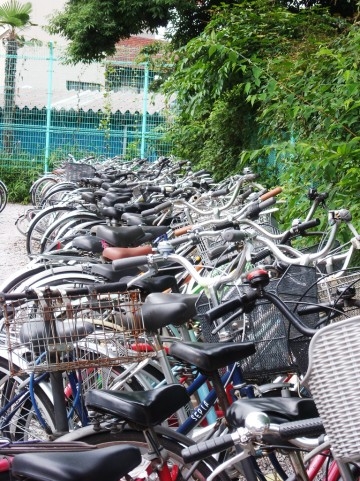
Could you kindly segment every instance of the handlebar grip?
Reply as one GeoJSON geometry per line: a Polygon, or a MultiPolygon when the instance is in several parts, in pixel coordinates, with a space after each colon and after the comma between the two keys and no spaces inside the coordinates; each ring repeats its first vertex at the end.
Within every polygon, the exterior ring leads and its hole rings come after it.
{"type": "Polygon", "coordinates": [[[224,188],[210,193],[210,196],[213,198],[224,196],[228,194],[229,192],[230,191],[226,188],[224,188]]]}
{"type": "Polygon", "coordinates": [[[272,205],[276,203],[276,199],[273,197],[271,197],[258,204],[257,203],[251,204],[249,205],[247,209],[246,216],[248,219],[254,219],[258,218],[259,215],[262,210],[264,210],[272,205]]]}
{"type": "Polygon", "coordinates": [[[294,236],[294,232],[297,231],[298,233],[303,234],[306,230],[316,226],[320,224],[320,219],[311,219],[311,220],[299,224],[293,227],[285,232],[284,233],[280,241],[280,244],[285,244],[294,236]]]}
{"type": "Polygon", "coordinates": [[[202,442],[188,447],[183,449],[181,453],[185,463],[191,463],[208,457],[213,454],[218,453],[227,449],[233,446],[234,442],[231,434],[225,434],[225,435],[202,442]]]}
{"type": "Polygon", "coordinates": [[[255,263],[259,262],[264,259],[270,255],[271,255],[271,250],[267,248],[264,249],[257,253],[251,254],[251,259],[252,263],[257,264],[255,263]]]}
{"type": "Polygon", "coordinates": [[[177,237],[181,236],[185,234],[190,231],[193,227],[193,225],[188,225],[181,228],[174,230],[174,235],[177,237]]]}
{"type": "Polygon", "coordinates": [[[200,170],[194,173],[193,175],[196,177],[198,177],[206,174],[209,175],[210,175],[210,172],[208,170],[204,169],[200,170]]]}
{"type": "Polygon", "coordinates": [[[177,189],[170,193],[169,196],[171,198],[175,197],[184,193],[185,191],[185,189],[184,188],[181,188],[177,189]]]}
{"type": "Polygon", "coordinates": [[[182,244],[190,241],[190,237],[188,236],[183,235],[176,238],[177,239],[172,239],[168,241],[173,247],[175,247],[182,244]]]}
{"type": "Polygon", "coordinates": [[[277,202],[276,201],[275,197],[271,197],[267,199],[261,202],[260,202],[258,206],[260,211],[264,210],[273,205],[277,202]]]}
{"type": "Polygon", "coordinates": [[[297,230],[298,230],[301,232],[303,232],[310,228],[318,226],[320,223],[320,219],[316,218],[317,219],[312,219],[306,222],[301,223],[296,226],[297,230]]]}
{"type": "Polygon", "coordinates": [[[214,225],[213,229],[214,231],[218,231],[226,229],[233,228],[235,227],[235,223],[230,221],[225,221],[225,222],[214,225]]]}
{"type": "MultiPolygon", "coordinates": [[[[88,293],[104,293],[123,292],[127,290],[127,282],[123,282],[119,282],[102,284],[95,284],[92,286],[87,287],[88,293]]],[[[81,295],[80,289],[71,289],[66,291],[68,295],[74,295],[72,296],[81,295]]]]}
{"type": "Polygon", "coordinates": [[[249,197],[252,192],[253,192],[251,188],[247,189],[246,191],[239,195],[239,197],[241,200],[245,200],[248,196],[249,197]]]}
{"type": "Polygon", "coordinates": [[[270,198],[274,197],[282,192],[282,188],[281,187],[277,187],[260,196],[260,200],[263,201],[264,201],[270,198]]]}
{"type": "Polygon", "coordinates": [[[144,255],[143,256],[131,257],[129,258],[116,260],[112,262],[113,270],[118,271],[128,268],[135,267],[139,267],[145,264],[146,266],[148,263],[148,257],[144,255]]]}
{"type": "Polygon", "coordinates": [[[162,187],[158,186],[147,186],[146,191],[148,192],[161,193],[162,191],[162,187]]]}
{"type": "Polygon", "coordinates": [[[204,315],[205,320],[210,323],[229,313],[234,311],[242,306],[242,302],[240,298],[236,298],[231,300],[224,302],[218,306],[215,307],[206,312],[204,315]]]}
{"type": "Polygon", "coordinates": [[[151,209],[149,209],[142,211],[141,215],[145,217],[148,216],[156,214],[172,206],[172,202],[171,201],[167,201],[167,202],[162,203],[151,209]]]}
{"type": "Polygon", "coordinates": [[[15,301],[22,300],[23,298],[24,301],[32,299],[36,299],[37,297],[36,293],[31,289],[21,293],[12,293],[0,292],[0,302],[11,301],[15,301]]]}
{"type": "Polygon", "coordinates": [[[227,254],[232,252],[236,250],[238,248],[234,245],[235,246],[222,245],[224,246],[219,246],[214,248],[207,252],[207,255],[210,260],[213,260],[217,258],[221,257],[221,255],[225,253],[227,254]]]}
{"type": "Polygon", "coordinates": [[[246,234],[244,231],[232,229],[233,230],[227,230],[223,231],[221,235],[222,235],[223,239],[228,242],[239,242],[245,239],[246,238],[246,234]]]}
{"type": "Polygon", "coordinates": [[[151,208],[153,209],[147,209],[142,211],[141,214],[142,217],[146,217],[157,214],[157,210],[156,212],[155,208],[151,208]]]}
{"type": "Polygon", "coordinates": [[[320,303],[319,303],[318,304],[308,305],[301,306],[296,312],[300,316],[310,315],[322,312],[330,312],[337,308],[339,309],[342,307],[333,303],[332,304],[320,303]]]}
{"type": "Polygon", "coordinates": [[[279,434],[282,439],[292,439],[301,436],[319,436],[324,434],[325,430],[322,421],[320,417],[314,418],[284,423],[279,426],[279,434]]]}

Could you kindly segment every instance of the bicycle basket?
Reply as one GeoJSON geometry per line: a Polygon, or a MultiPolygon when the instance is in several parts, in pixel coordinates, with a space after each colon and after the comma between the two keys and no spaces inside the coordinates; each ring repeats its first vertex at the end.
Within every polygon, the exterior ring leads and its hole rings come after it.
{"type": "MultiPolygon", "coordinates": [[[[254,342],[256,349],[256,353],[250,357],[240,362],[244,376],[249,382],[262,383],[272,380],[275,375],[293,372],[305,373],[308,365],[308,354],[309,338],[302,335],[291,326],[288,321],[273,304],[264,299],[260,299],[256,303],[255,307],[251,312],[244,314],[239,318],[232,320],[228,328],[228,334],[235,342],[248,341],[254,342]]],[[[278,295],[292,312],[296,314],[299,308],[305,304],[312,304],[317,303],[316,271],[312,268],[301,266],[290,266],[280,279],[271,280],[266,289],[278,295]]],[[[206,307],[206,302],[199,302],[198,311],[202,307],[200,318],[204,339],[208,342],[219,342],[219,337],[211,334],[213,327],[207,324],[203,316],[206,307]]],[[[226,301],[239,296],[249,287],[245,285],[237,285],[226,288],[222,300],[226,301]]],[[[301,320],[310,327],[315,327],[318,321],[318,315],[302,316],[301,320]]]]}
{"type": "MultiPolygon", "coordinates": [[[[344,271],[339,271],[340,276],[332,275],[325,276],[320,279],[318,283],[318,292],[319,302],[337,302],[340,298],[345,289],[350,288],[355,299],[360,299],[360,271],[355,269],[353,270],[349,269],[344,271]]],[[[337,321],[358,315],[360,315],[360,308],[353,306],[347,302],[342,309],[344,313],[341,315],[337,315],[335,320],[337,321]]]]}
{"type": "Polygon", "coordinates": [[[94,166],[84,163],[76,163],[70,162],[65,165],[65,174],[66,180],[71,182],[75,182],[79,180],[83,177],[93,177],[96,170],[94,166]]]}
{"type": "Polygon", "coordinates": [[[360,459],[360,413],[359,409],[360,389],[360,381],[357,375],[359,371],[360,359],[360,315],[330,325],[318,331],[311,341],[309,351],[309,368],[303,383],[308,385],[312,394],[331,444],[331,449],[335,458],[344,461],[355,461],[360,459]]]}
{"type": "Polygon", "coordinates": [[[140,293],[135,291],[117,293],[95,294],[81,298],[61,296],[43,298],[39,300],[18,302],[6,302],[3,306],[5,318],[4,326],[6,332],[10,369],[13,374],[22,372],[63,371],[75,369],[117,365],[137,361],[153,355],[144,340],[145,332],[142,319],[140,293]]]}

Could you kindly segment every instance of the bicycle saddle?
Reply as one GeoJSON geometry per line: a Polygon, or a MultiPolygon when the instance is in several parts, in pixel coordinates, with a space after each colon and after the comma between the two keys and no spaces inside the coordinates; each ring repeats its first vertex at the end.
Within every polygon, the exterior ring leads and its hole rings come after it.
{"type": "Polygon", "coordinates": [[[319,416],[315,403],[311,398],[285,397],[265,397],[263,398],[256,398],[242,399],[234,402],[227,411],[227,419],[230,425],[234,427],[239,427],[244,425],[244,421],[247,415],[252,412],[264,412],[268,414],[271,422],[276,424],[291,421],[314,418],[319,416]]]}
{"type": "Polygon", "coordinates": [[[202,371],[207,372],[211,372],[241,360],[255,353],[255,345],[251,342],[245,342],[237,343],[233,342],[215,343],[191,342],[174,342],[170,347],[169,352],[172,356],[193,365],[197,367],[202,371]]]}
{"type": "Polygon", "coordinates": [[[34,453],[34,452],[16,455],[12,463],[12,474],[31,479],[38,479],[42,481],[77,481],[84,478],[88,481],[98,481],[101,479],[108,481],[117,481],[141,463],[141,455],[138,448],[128,445],[122,446],[109,446],[104,448],[92,449],[88,451],[78,452],[52,450],[48,452],[34,453]]]}
{"type": "Polygon", "coordinates": [[[170,416],[179,409],[188,403],[190,399],[185,387],[179,384],[172,384],[151,390],[131,392],[108,390],[100,390],[96,389],[88,391],[85,395],[85,402],[88,408],[107,413],[130,422],[146,427],[151,426],[155,426],[162,423],[170,416]]]}

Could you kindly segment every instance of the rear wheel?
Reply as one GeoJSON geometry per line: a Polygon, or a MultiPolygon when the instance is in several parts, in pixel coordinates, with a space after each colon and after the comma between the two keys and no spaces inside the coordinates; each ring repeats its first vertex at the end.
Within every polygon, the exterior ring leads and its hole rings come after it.
{"type": "MultiPolygon", "coordinates": [[[[44,372],[42,384],[35,383],[31,388],[30,378],[26,375],[11,375],[7,359],[0,358],[0,428],[2,435],[14,441],[22,441],[47,439],[55,430],[55,417],[54,408],[51,398],[51,387],[49,381],[49,376],[44,372]],[[29,395],[31,390],[34,396],[29,395]]],[[[120,366],[112,367],[105,367],[83,369],[69,373],[63,373],[63,389],[66,402],[67,414],[70,430],[76,429],[88,423],[86,411],[83,406],[83,397],[86,392],[91,389],[123,390],[128,392],[145,390],[146,386],[140,376],[126,375],[125,368],[120,366]],[[75,385],[80,391],[80,396],[72,389],[75,385]]],[[[14,370],[19,370],[15,365],[14,370]]]]}
{"type": "Polygon", "coordinates": [[[58,206],[54,207],[50,207],[38,212],[38,213],[31,222],[28,229],[27,234],[26,244],[27,254],[36,254],[40,253],[41,245],[41,241],[44,234],[48,227],[52,224],[65,213],[74,210],[74,207],[70,206],[58,206]]]}
{"type": "Polygon", "coordinates": [[[8,197],[8,192],[5,184],[0,180],[0,212],[2,212],[6,206],[7,205],[8,197]]]}
{"type": "MultiPolygon", "coordinates": [[[[11,375],[9,369],[8,361],[4,358],[0,358],[0,402],[1,410],[0,423],[0,428],[2,435],[14,441],[42,440],[48,438],[49,432],[53,431],[55,426],[53,406],[44,389],[39,385],[35,385],[33,392],[34,394],[32,401],[29,390],[29,383],[24,381],[28,380],[27,376],[17,375],[11,375]]],[[[15,366],[15,370],[19,369],[15,366]]]]}

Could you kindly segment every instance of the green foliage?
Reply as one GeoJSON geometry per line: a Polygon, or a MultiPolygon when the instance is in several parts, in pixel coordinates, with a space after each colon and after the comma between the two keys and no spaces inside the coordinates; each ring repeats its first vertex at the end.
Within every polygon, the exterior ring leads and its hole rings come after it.
{"type": "Polygon", "coordinates": [[[2,167],[0,170],[0,177],[7,187],[8,190],[9,202],[28,204],[30,200],[29,190],[33,182],[39,177],[41,173],[40,169],[36,168],[30,170],[19,167],[13,167],[10,166],[6,167],[2,167]]]}
{"type": "MultiPolygon", "coordinates": [[[[176,49],[186,45],[188,41],[199,36],[214,16],[214,12],[219,6],[235,4],[246,11],[252,3],[244,0],[204,0],[200,1],[192,0],[68,0],[63,10],[54,15],[50,22],[49,29],[51,33],[60,34],[70,41],[69,52],[73,62],[98,60],[113,54],[116,42],[124,38],[144,32],[155,32],[161,27],[167,27],[166,35],[176,49]]],[[[264,4],[268,9],[271,16],[272,9],[276,10],[279,5],[288,11],[301,12],[307,7],[317,5],[330,8],[332,12],[345,17],[352,17],[357,11],[357,0],[274,0],[270,2],[265,0],[264,4]]]]}
{"type": "MultiPolygon", "coordinates": [[[[230,6],[223,6],[214,12],[211,20],[202,34],[174,53],[173,59],[175,70],[164,84],[164,91],[170,96],[176,95],[175,121],[171,134],[176,153],[191,160],[197,164],[214,170],[215,177],[219,178],[238,170],[241,152],[259,146],[261,132],[258,127],[256,115],[264,94],[260,89],[274,58],[286,58],[290,64],[302,48],[308,53],[316,50],[319,40],[333,38],[335,31],[342,27],[341,21],[331,17],[321,10],[312,10],[294,14],[282,7],[274,5],[272,0],[240,1],[230,6]]],[[[272,87],[272,79],[267,76],[270,91],[272,87]]],[[[274,167],[269,169],[269,175],[274,176],[274,167]]],[[[286,129],[286,124],[280,130],[286,129]]]]}
{"type": "Polygon", "coordinates": [[[251,84],[249,96],[259,103],[257,120],[259,125],[262,139],[271,139],[271,144],[256,150],[243,152],[242,163],[256,162],[270,151],[274,153],[279,169],[279,182],[286,187],[288,202],[287,216],[292,217],[300,207],[296,197],[303,188],[314,186],[320,191],[327,191],[331,194],[328,203],[331,208],[350,208],[354,214],[360,209],[360,167],[359,163],[360,143],[360,81],[358,47],[360,40],[360,30],[355,24],[348,33],[328,42],[311,53],[302,51],[290,64],[286,57],[279,57],[271,62],[267,71],[261,71],[259,86],[251,84]]]}
{"type": "Polygon", "coordinates": [[[9,26],[13,29],[18,28],[22,28],[28,25],[33,25],[30,21],[30,16],[32,9],[32,5],[29,1],[24,4],[15,0],[10,0],[0,5],[0,24],[9,26]]]}
{"type": "Polygon", "coordinates": [[[49,32],[59,34],[71,41],[68,51],[72,61],[76,62],[80,61],[87,62],[103,59],[115,52],[115,45],[120,39],[129,37],[145,31],[154,32],[160,27],[166,26],[170,17],[169,8],[170,0],[154,0],[141,2],[137,0],[70,0],[66,3],[64,11],[57,13],[51,20],[49,26],[49,32]]]}

